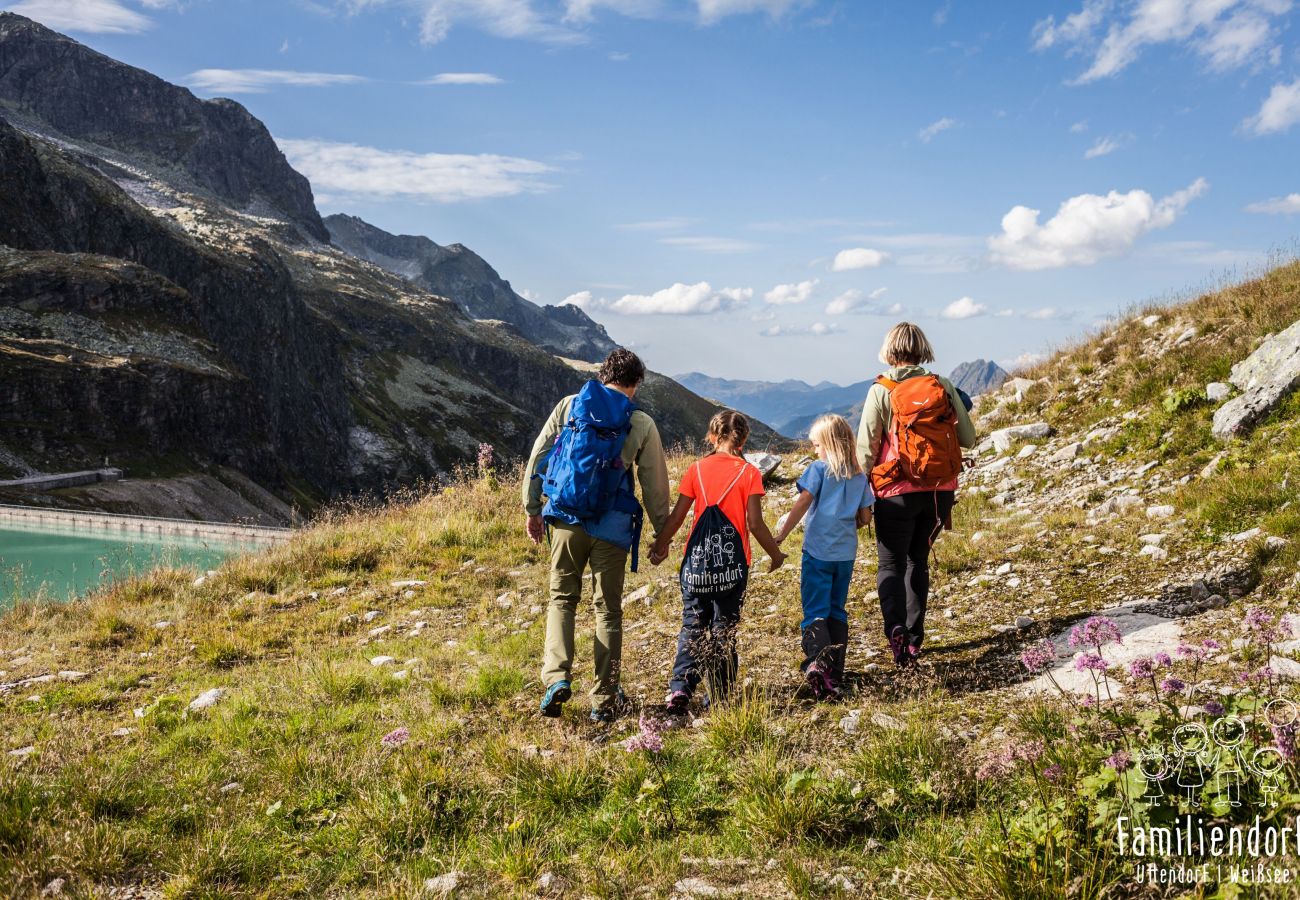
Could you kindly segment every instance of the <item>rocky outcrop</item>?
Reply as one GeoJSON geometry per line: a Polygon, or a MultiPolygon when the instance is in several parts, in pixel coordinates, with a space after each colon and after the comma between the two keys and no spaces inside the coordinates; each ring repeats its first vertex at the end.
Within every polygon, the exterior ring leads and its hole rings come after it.
{"type": "Polygon", "coordinates": [[[41,130],[120,153],[157,176],[183,188],[208,193],[237,209],[282,217],[320,241],[329,238],[317,212],[308,180],[291,168],[264,125],[239,104],[226,98],[206,101],[147,72],[120,63],[22,16],[0,12],[0,113],[21,123],[34,120],[41,130]]]}
{"type": "Polygon", "coordinates": [[[522,337],[558,355],[586,361],[600,361],[617,346],[603,327],[575,306],[539,306],[520,296],[488,263],[471,250],[459,244],[442,246],[423,236],[393,235],[354,216],[334,215],[324,219],[333,243],[351,254],[409,280],[428,292],[454,300],[474,319],[499,321],[511,325],[522,337]]]}
{"type": "Polygon", "coordinates": [[[1229,381],[1242,392],[1215,411],[1212,428],[1214,435],[1222,441],[1246,434],[1277,408],[1300,384],[1300,320],[1283,331],[1269,337],[1248,357],[1234,365],[1229,381]]]}
{"type": "Polygon", "coordinates": [[[973,397],[1000,388],[1010,375],[993,361],[979,359],[958,365],[951,373],[950,380],[956,387],[973,397]]]}

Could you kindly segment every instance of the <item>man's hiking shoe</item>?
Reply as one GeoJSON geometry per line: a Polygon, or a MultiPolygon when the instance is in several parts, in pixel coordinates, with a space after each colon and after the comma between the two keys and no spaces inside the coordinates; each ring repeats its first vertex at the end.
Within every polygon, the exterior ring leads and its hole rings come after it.
{"type": "Polygon", "coordinates": [[[690,699],[690,695],[683,691],[676,691],[669,694],[666,700],[665,709],[665,713],[670,716],[679,717],[687,715],[690,699]]]}
{"type": "Polygon", "coordinates": [[[908,651],[905,628],[900,625],[894,627],[889,637],[889,645],[895,665],[900,668],[905,667],[911,660],[908,651]]]}
{"type": "Polygon", "coordinates": [[[616,689],[614,699],[605,707],[601,709],[593,708],[590,713],[590,720],[596,724],[610,724],[630,709],[629,700],[620,685],[616,689]]]}
{"type": "Polygon", "coordinates": [[[561,716],[562,710],[562,705],[570,699],[572,694],[569,680],[561,680],[551,685],[546,691],[541,701],[540,708],[541,716],[549,718],[557,718],[561,716]]]}

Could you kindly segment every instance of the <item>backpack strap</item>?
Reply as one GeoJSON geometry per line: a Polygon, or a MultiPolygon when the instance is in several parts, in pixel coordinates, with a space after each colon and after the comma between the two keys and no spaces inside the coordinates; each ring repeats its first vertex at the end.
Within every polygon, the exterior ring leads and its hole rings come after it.
{"type": "Polygon", "coordinates": [[[875,379],[875,383],[880,385],[886,389],[890,393],[901,383],[888,378],[884,375],[880,375],[875,379]]]}
{"type": "Polygon", "coordinates": [[[737,484],[741,477],[745,474],[745,470],[749,463],[742,463],[735,477],[732,481],[719,497],[716,503],[720,504],[729,493],[732,488],[737,484]]]}
{"type": "Polygon", "coordinates": [[[702,478],[698,461],[695,465],[695,469],[700,492],[700,500],[704,503],[704,508],[708,508],[707,496],[705,487],[702,478]]]}

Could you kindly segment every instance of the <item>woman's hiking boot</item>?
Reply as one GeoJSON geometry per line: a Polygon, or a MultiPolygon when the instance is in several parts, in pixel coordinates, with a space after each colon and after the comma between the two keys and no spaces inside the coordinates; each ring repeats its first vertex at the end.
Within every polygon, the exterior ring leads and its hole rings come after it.
{"type": "Polygon", "coordinates": [[[902,625],[897,625],[892,629],[888,641],[895,665],[899,668],[904,668],[912,661],[908,649],[906,630],[902,625]]]}
{"type": "Polygon", "coordinates": [[[566,680],[560,680],[549,686],[544,694],[540,704],[540,712],[543,717],[552,718],[561,717],[563,704],[571,698],[572,694],[570,682],[566,680]]]}

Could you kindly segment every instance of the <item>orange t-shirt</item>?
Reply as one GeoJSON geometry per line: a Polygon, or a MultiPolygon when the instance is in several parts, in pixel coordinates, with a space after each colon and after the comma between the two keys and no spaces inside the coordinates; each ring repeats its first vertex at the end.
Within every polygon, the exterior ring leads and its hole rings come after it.
{"type": "Polygon", "coordinates": [[[765,494],[761,474],[757,468],[740,458],[727,454],[715,453],[692,464],[683,475],[679,487],[679,495],[695,499],[692,528],[708,505],[718,503],[718,498],[727,491],[719,506],[724,514],[741,535],[747,562],[752,562],[746,511],[749,496],[765,494]],[[704,496],[699,495],[702,480],[704,496]],[[727,490],[734,480],[734,486],[727,490]]]}

